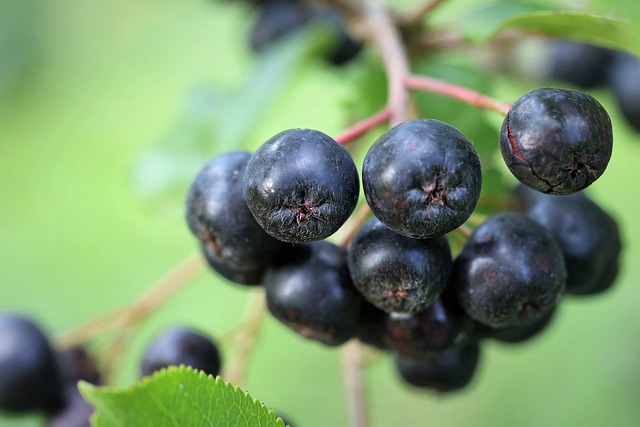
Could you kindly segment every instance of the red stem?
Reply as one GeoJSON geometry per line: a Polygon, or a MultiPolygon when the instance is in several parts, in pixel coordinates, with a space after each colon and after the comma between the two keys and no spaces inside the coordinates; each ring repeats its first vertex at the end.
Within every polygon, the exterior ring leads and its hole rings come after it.
{"type": "Polygon", "coordinates": [[[405,78],[405,84],[408,89],[417,90],[443,95],[460,100],[466,103],[477,107],[494,111],[506,115],[511,107],[511,104],[501,102],[476,91],[439,80],[422,76],[410,75],[405,78]]]}
{"type": "Polygon", "coordinates": [[[356,123],[351,127],[345,130],[334,139],[342,145],[345,145],[363,135],[370,130],[388,121],[391,116],[392,112],[390,108],[385,108],[372,116],[366,119],[356,123]]]}

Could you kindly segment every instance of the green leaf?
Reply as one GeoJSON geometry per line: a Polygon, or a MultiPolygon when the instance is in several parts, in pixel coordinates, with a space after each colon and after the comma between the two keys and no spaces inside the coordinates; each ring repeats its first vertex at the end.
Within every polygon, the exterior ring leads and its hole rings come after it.
{"type": "Polygon", "coordinates": [[[478,42],[485,42],[492,38],[503,26],[505,22],[514,17],[519,16],[525,16],[532,13],[546,10],[548,11],[549,7],[541,4],[523,1],[501,1],[469,8],[468,8],[460,20],[459,27],[466,38],[471,41],[478,42]]]}
{"type": "Polygon", "coordinates": [[[79,388],[82,394],[96,409],[92,419],[92,426],[99,427],[133,426],[140,427],[196,426],[211,427],[235,426],[240,427],[284,427],[284,422],[263,404],[253,398],[247,393],[223,381],[220,377],[214,378],[189,367],[181,366],[161,370],[151,377],[144,378],[141,383],[126,388],[110,387],[97,387],[86,382],[79,382],[79,388]]]}
{"type": "Polygon", "coordinates": [[[566,38],[594,44],[619,50],[626,50],[640,55],[640,35],[637,30],[630,22],[606,17],[577,12],[537,12],[529,14],[517,16],[511,18],[502,23],[494,35],[503,30],[516,28],[557,37],[566,38]]]}

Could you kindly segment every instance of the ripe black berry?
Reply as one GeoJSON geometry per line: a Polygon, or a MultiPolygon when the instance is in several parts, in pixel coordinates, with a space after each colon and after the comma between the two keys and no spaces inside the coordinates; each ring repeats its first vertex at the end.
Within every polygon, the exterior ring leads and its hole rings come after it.
{"type": "Polygon", "coordinates": [[[443,393],[462,389],[468,385],[476,372],[479,356],[479,347],[477,343],[472,343],[461,349],[450,350],[436,356],[427,358],[409,358],[400,356],[396,357],[396,368],[402,379],[407,383],[415,387],[424,388],[443,393]]]}
{"type": "Polygon", "coordinates": [[[57,361],[60,369],[62,381],[66,384],[75,386],[80,379],[94,384],[98,384],[101,375],[97,365],[97,361],[81,347],[74,347],[57,353],[57,361]]]}
{"type": "MultiPolygon", "coordinates": [[[[266,233],[255,220],[244,199],[242,183],[246,167],[251,155],[245,152],[231,152],[216,157],[209,161],[197,176],[190,188],[187,199],[186,208],[187,222],[192,232],[200,241],[205,255],[212,265],[217,266],[219,270],[236,272],[240,276],[260,276],[266,269],[273,254],[281,243],[266,233]]],[[[236,282],[235,275],[222,273],[227,278],[236,282]]],[[[261,277],[256,277],[251,282],[259,282],[261,277]]]]}
{"type": "Polygon", "coordinates": [[[21,413],[31,411],[43,411],[52,412],[63,405],[63,389],[56,357],[47,338],[38,326],[31,321],[18,315],[4,313],[0,315],[0,411],[5,411],[13,413],[21,413]]]}
{"type": "Polygon", "coordinates": [[[228,266],[216,259],[212,246],[206,242],[201,242],[201,250],[210,267],[220,276],[234,283],[244,285],[250,285],[250,286],[262,284],[262,280],[266,270],[266,266],[259,266],[251,269],[246,267],[241,269],[228,266]]]}
{"type": "Polygon", "coordinates": [[[453,265],[451,284],[456,287],[461,306],[476,321],[495,328],[521,326],[534,322],[551,310],[564,292],[567,274],[563,255],[558,245],[548,231],[538,224],[520,214],[505,212],[488,219],[472,233],[453,265]]]}
{"type": "Polygon", "coordinates": [[[65,406],[54,414],[48,417],[46,424],[47,427],[91,427],[90,418],[94,411],[92,406],[83,398],[78,389],[75,385],[65,387],[65,406]]]}
{"type": "Polygon", "coordinates": [[[542,332],[547,329],[557,310],[557,307],[548,312],[541,318],[527,325],[514,327],[500,328],[493,328],[479,323],[475,324],[474,335],[479,338],[488,338],[505,343],[513,344],[520,343],[527,341],[537,336],[542,332]]]}
{"type": "Polygon", "coordinates": [[[435,300],[446,285],[451,270],[451,255],[447,240],[443,236],[433,239],[414,239],[400,235],[389,229],[376,218],[371,218],[358,231],[354,237],[349,252],[349,268],[354,285],[367,300],[377,307],[387,312],[416,313],[423,310],[435,300]]]}
{"type": "Polygon", "coordinates": [[[146,377],[163,368],[171,366],[185,365],[204,372],[215,377],[220,372],[221,362],[220,354],[217,345],[208,337],[196,331],[182,327],[171,327],[155,337],[144,353],[141,365],[141,374],[146,377]]]}
{"type": "Polygon", "coordinates": [[[500,135],[500,146],[503,158],[514,176],[526,185],[544,193],[555,194],[571,194],[587,187],[603,174],[612,153],[613,137],[611,121],[606,111],[596,99],[583,92],[550,88],[540,88],[529,92],[516,101],[507,114],[503,122],[500,135]]]}
{"type": "Polygon", "coordinates": [[[319,341],[327,345],[336,346],[355,336],[360,324],[361,297],[353,286],[348,272],[346,251],[342,248],[326,241],[291,246],[279,254],[265,276],[264,284],[268,308],[275,317],[287,326],[305,337],[319,341]]]}
{"type": "Polygon", "coordinates": [[[544,195],[525,212],[528,217],[549,230],[559,245],[564,256],[568,274],[566,286],[567,293],[576,294],[589,294],[594,288],[608,288],[613,282],[616,276],[611,274],[613,266],[617,267],[621,246],[619,231],[615,220],[583,193],[578,193],[567,196],[558,196],[544,195]]]}
{"type": "Polygon", "coordinates": [[[433,356],[448,350],[460,347],[470,338],[473,324],[470,318],[466,315],[453,298],[439,298],[421,312],[413,314],[392,313],[387,317],[386,326],[386,337],[389,348],[404,357],[421,358],[433,356]]]}
{"type": "Polygon", "coordinates": [[[333,139],[319,131],[307,129],[293,129],[279,133],[257,149],[247,166],[244,182],[244,193],[250,209],[258,223],[270,234],[280,240],[295,243],[320,240],[333,234],[348,218],[356,206],[359,192],[359,181],[357,169],[349,153],[333,139]]]}
{"type": "Polygon", "coordinates": [[[358,331],[356,335],[360,341],[368,345],[385,351],[388,347],[386,339],[386,321],[388,313],[378,309],[367,301],[363,299],[360,317],[360,323],[358,331]]]}
{"type": "Polygon", "coordinates": [[[609,84],[612,89],[619,107],[623,115],[628,123],[635,131],[640,132],[640,61],[637,57],[627,53],[618,52],[614,57],[609,72],[609,84]]]}
{"type": "Polygon", "coordinates": [[[554,40],[549,47],[550,53],[550,68],[549,73],[551,78],[570,83],[583,88],[590,88],[606,84],[609,68],[613,54],[612,50],[590,44],[582,43],[566,40],[554,40]]]}
{"type": "Polygon", "coordinates": [[[396,126],[376,140],[367,153],[363,164],[362,179],[366,199],[375,216],[387,226],[398,233],[415,238],[432,238],[443,235],[463,224],[474,210],[481,190],[481,169],[479,159],[472,145],[464,135],[448,124],[433,119],[422,119],[405,122],[396,126]]]}
{"type": "Polygon", "coordinates": [[[259,13],[250,34],[250,43],[251,47],[254,52],[260,52],[264,51],[278,41],[304,27],[313,18],[313,10],[308,4],[303,1],[295,0],[271,0],[262,2],[259,13]]]}

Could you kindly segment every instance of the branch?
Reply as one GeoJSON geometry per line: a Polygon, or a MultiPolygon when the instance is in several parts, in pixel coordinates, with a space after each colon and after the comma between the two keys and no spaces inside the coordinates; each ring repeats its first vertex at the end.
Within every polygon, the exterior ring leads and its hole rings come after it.
{"type": "Polygon", "coordinates": [[[264,289],[259,288],[255,290],[252,300],[245,318],[241,327],[236,333],[235,337],[237,341],[233,357],[223,375],[226,380],[237,386],[243,387],[246,379],[246,370],[251,355],[259,337],[261,326],[267,311],[264,289]]]}
{"type": "Polygon", "coordinates": [[[421,24],[429,14],[439,6],[447,0],[428,0],[423,3],[417,6],[413,11],[400,14],[396,17],[396,21],[399,26],[406,27],[411,27],[416,26],[421,24]]]}
{"type": "Polygon", "coordinates": [[[511,107],[509,103],[504,103],[489,97],[479,92],[463,87],[452,84],[436,79],[422,76],[410,75],[405,78],[406,87],[410,89],[423,91],[442,95],[457,99],[476,107],[491,110],[506,115],[511,107]]]}
{"type": "Polygon", "coordinates": [[[385,108],[368,118],[356,123],[351,127],[347,129],[337,136],[335,138],[336,141],[343,145],[345,145],[363,135],[370,130],[388,121],[391,116],[391,111],[389,108],[385,108]]]}
{"type": "Polygon", "coordinates": [[[205,269],[206,265],[200,253],[195,253],[186,258],[158,281],[151,285],[149,289],[133,302],[122,307],[117,308],[82,324],[57,338],[62,349],[80,345],[105,332],[110,330],[127,326],[137,323],[154,311],[205,269]]]}
{"type": "Polygon", "coordinates": [[[368,425],[364,395],[364,388],[362,372],[361,350],[360,344],[356,339],[352,339],[343,346],[341,353],[341,359],[343,383],[346,397],[348,414],[348,425],[352,427],[365,427],[368,425]]]}

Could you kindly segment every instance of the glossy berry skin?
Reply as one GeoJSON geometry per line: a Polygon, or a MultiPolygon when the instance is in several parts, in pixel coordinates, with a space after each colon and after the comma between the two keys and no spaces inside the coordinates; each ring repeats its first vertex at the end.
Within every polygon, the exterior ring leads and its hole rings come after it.
{"type": "Polygon", "coordinates": [[[400,356],[396,357],[396,368],[400,376],[406,383],[415,387],[427,389],[441,393],[457,391],[466,387],[472,380],[477,368],[480,351],[478,343],[471,343],[461,349],[450,350],[436,356],[427,358],[409,358],[400,356]]]}
{"type": "Polygon", "coordinates": [[[333,139],[319,131],[307,129],[292,129],[277,134],[261,146],[253,155],[247,166],[244,182],[244,192],[248,205],[256,220],[269,234],[282,241],[294,243],[307,242],[324,239],[334,233],[348,218],[356,206],[359,192],[359,181],[357,169],[349,153],[333,139]]]}
{"type": "Polygon", "coordinates": [[[564,292],[567,275],[563,254],[557,243],[546,229],[523,215],[510,212],[506,212],[490,218],[473,231],[453,264],[451,283],[455,288],[461,305],[471,318],[490,327],[499,328],[522,326],[536,321],[552,310],[564,292]]]}
{"type": "Polygon", "coordinates": [[[367,301],[385,312],[414,313],[422,311],[434,301],[443,290],[449,277],[451,266],[451,255],[449,246],[445,236],[432,239],[413,239],[396,233],[385,226],[374,216],[360,228],[354,237],[349,252],[349,269],[355,286],[367,301]]]}
{"type": "Polygon", "coordinates": [[[434,356],[445,351],[460,347],[467,342],[471,335],[473,323],[452,298],[439,298],[421,312],[413,314],[391,313],[388,317],[386,323],[386,336],[389,349],[401,356],[419,358],[434,356]]]}
{"type": "Polygon", "coordinates": [[[593,288],[607,288],[615,281],[615,276],[610,273],[615,266],[617,270],[621,248],[621,241],[618,227],[614,219],[583,193],[577,193],[567,196],[557,196],[545,195],[537,200],[526,212],[526,216],[546,228],[558,243],[564,256],[568,274],[566,288],[567,293],[579,295],[589,294],[593,288]]]}
{"type": "Polygon", "coordinates": [[[40,328],[30,320],[22,316],[10,313],[0,313],[0,411],[18,414],[33,411],[42,411],[51,412],[61,407],[63,403],[63,386],[56,358],[48,339],[40,328]]]}
{"type": "Polygon", "coordinates": [[[500,147],[505,163],[516,178],[526,185],[543,193],[562,195],[570,194],[586,188],[602,175],[612,154],[613,136],[611,121],[607,112],[597,100],[584,92],[551,88],[540,88],[529,92],[515,102],[504,119],[500,134],[500,147]]]}
{"type": "Polygon", "coordinates": [[[473,212],[479,197],[481,188],[481,166],[474,148],[467,138],[453,127],[443,122],[430,119],[419,119],[405,122],[391,129],[376,140],[365,156],[362,173],[363,186],[366,199],[374,215],[389,228],[402,235],[421,239],[442,236],[463,224],[473,212]]]}
{"type": "Polygon", "coordinates": [[[272,315],[288,327],[306,338],[318,341],[329,346],[337,346],[355,336],[360,325],[360,315],[362,299],[352,284],[347,267],[346,251],[342,248],[326,241],[294,245],[280,253],[266,274],[264,283],[268,308],[272,315]]]}
{"type": "Polygon", "coordinates": [[[148,376],[165,367],[182,365],[189,366],[213,376],[219,375],[221,365],[221,359],[217,344],[208,337],[194,330],[183,327],[172,327],[157,335],[146,349],[141,362],[141,376],[148,376]]]}
{"type": "Polygon", "coordinates": [[[627,122],[636,132],[640,132],[640,58],[627,53],[619,52],[614,57],[609,72],[609,84],[613,91],[615,98],[622,113],[627,122]]]}
{"type": "MultiPolygon", "coordinates": [[[[245,170],[252,154],[245,152],[230,152],[211,159],[198,174],[191,186],[187,197],[186,208],[186,219],[192,233],[201,243],[205,255],[213,265],[219,265],[220,269],[238,272],[238,274],[254,274],[258,276],[265,271],[274,252],[281,243],[265,232],[255,220],[245,201],[242,187],[245,170]]],[[[234,280],[232,275],[225,275],[229,280],[234,280]]]]}
{"type": "MultiPolygon", "coordinates": [[[[261,285],[267,266],[262,265],[252,268],[235,268],[219,261],[215,256],[215,253],[213,247],[205,242],[201,242],[201,251],[212,270],[225,279],[235,284],[252,286],[261,285]]],[[[272,259],[271,255],[267,258],[272,259]]]]}

